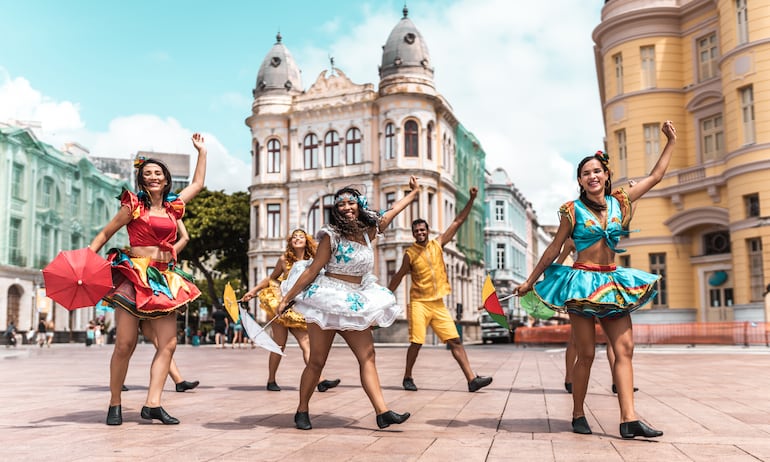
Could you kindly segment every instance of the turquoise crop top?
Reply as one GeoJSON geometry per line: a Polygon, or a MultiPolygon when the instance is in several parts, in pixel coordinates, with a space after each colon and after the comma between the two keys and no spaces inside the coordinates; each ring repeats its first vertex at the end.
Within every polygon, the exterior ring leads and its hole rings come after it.
{"type": "Polygon", "coordinates": [[[559,210],[560,215],[568,218],[572,227],[571,236],[575,244],[576,250],[580,252],[603,239],[612,251],[618,253],[625,252],[625,249],[617,249],[620,238],[629,234],[628,227],[631,217],[631,203],[625,190],[621,189],[606,197],[607,211],[607,225],[603,228],[597,216],[579,199],[565,203],[559,210]]]}

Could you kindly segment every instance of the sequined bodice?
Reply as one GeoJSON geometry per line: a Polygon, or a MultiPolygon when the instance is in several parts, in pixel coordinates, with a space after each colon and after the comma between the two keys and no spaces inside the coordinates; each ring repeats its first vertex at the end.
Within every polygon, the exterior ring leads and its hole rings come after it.
{"type": "Polygon", "coordinates": [[[328,228],[324,228],[321,230],[330,236],[331,248],[331,257],[329,261],[325,266],[325,271],[329,273],[361,277],[373,271],[373,252],[370,242],[366,245],[353,241],[347,239],[338,235],[328,228]]]}

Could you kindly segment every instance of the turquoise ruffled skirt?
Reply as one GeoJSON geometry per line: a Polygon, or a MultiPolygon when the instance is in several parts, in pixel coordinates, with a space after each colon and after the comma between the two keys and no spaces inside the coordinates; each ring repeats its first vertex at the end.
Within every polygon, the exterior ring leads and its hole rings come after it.
{"type": "Polygon", "coordinates": [[[586,317],[608,318],[624,316],[649,302],[657,293],[655,286],[660,277],[640,270],[612,265],[606,266],[592,266],[576,263],[573,267],[557,264],[550,265],[544,272],[544,279],[533,286],[534,293],[544,304],[557,311],[577,314],[586,317]]]}

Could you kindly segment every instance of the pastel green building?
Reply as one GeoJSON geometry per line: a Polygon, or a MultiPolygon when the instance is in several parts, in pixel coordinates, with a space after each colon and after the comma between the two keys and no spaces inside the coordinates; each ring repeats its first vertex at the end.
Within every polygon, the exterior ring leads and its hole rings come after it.
{"type": "MultiPolygon", "coordinates": [[[[39,317],[44,316],[55,321],[56,330],[82,330],[93,312],[87,309],[73,311],[73,315],[44,297],[41,269],[53,259],[59,251],[85,247],[114,214],[118,205],[116,198],[122,189],[132,187],[125,180],[111,177],[98,170],[83,152],[58,150],[36,138],[32,130],[19,126],[0,125],[0,231],[0,324],[4,328],[12,321],[19,330],[35,329],[39,317]]],[[[124,228],[112,238],[105,248],[126,246],[128,241],[124,228]]]]}

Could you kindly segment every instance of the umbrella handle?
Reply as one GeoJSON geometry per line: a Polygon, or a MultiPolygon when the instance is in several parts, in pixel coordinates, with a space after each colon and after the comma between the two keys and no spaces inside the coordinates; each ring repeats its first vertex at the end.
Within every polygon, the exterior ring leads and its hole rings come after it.
{"type": "Polygon", "coordinates": [[[264,329],[265,329],[274,321],[279,317],[280,317],[280,314],[277,314],[271,319],[262,327],[264,333],[264,329]]]}
{"type": "Polygon", "coordinates": [[[512,295],[505,296],[501,298],[498,299],[499,302],[501,302],[509,299],[515,296],[517,296],[517,294],[510,294],[512,295]]]}

